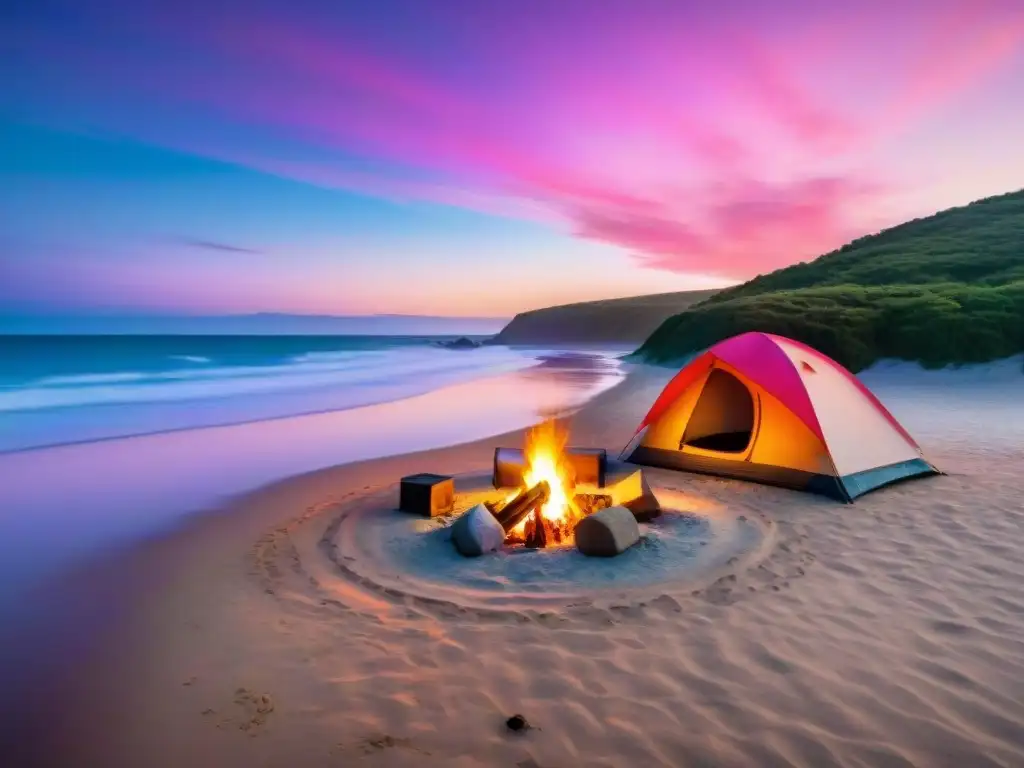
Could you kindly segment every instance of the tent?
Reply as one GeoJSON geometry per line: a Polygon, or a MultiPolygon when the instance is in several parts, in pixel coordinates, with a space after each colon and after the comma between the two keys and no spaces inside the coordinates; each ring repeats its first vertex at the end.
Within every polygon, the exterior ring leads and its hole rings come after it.
{"type": "Polygon", "coordinates": [[[916,442],[879,401],[855,376],[830,358],[798,342],[771,334],[750,332],[720,342],[686,365],[665,387],[622,454],[630,463],[732,477],[818,493],[846,501],[895,481],[939,472],[924,458],[916,442]]]}

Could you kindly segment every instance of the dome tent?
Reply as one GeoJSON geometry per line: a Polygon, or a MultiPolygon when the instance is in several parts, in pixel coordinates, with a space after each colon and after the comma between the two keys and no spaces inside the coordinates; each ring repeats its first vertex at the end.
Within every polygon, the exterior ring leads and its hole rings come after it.
{"type": "Polygon", "coordinates": [[[665,387],[622,454],[630,463],[732,477],[818,493],[847,501],[887,484],[907,478],[939,473],[923,456],[917,443],[867,388],[847,370],[828,357],[794,340],[752,331],[718,343],[686,365],[665,387]]]}

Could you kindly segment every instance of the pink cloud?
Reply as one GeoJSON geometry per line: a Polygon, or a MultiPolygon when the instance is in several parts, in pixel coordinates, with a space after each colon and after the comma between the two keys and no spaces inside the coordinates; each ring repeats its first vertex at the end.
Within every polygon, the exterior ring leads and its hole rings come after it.
{"type": "MultiPolygon", "coordinates": [[[[755,107],[759,108],[767,119],[776,123],[785,131],[788,139],[814,151],[830,153],[844,149],[861,137],[865,128],[863,122],[845,114],[835,103],[824,103],[813,96],[800,82],[784,52],[773,50],[759,40],[744,36],[739,44],[735,86],[741,90],[755,107]]],[[[820,62],[805,59],[799,63],[806,67],[820,62]]]]}
{"type": "Polygon", "coordinates": [[[570,214],[576,226],[575,233],[581,237],[614,243],[639,253],[664,259],[679,256],[685,259],[687,254],[700,255],[708,250],[708,238],[677,218],[663,215],[624,212],[617,210],[604,210],[597,208],[582,208],[574,211],[570,214]]]}
{"type": "Polygon", "coordinates": [[[851,212],[859,202],[882,191],[879,186],[854,179],[835,177],[802,180],[785,185],[770,185],[754,181],[740,182],[702,200],[695,199],[675,211],[664,211],[659,215],[600,209],[578,209],[572,213],[578,236],[613,242],[631,250],[642,264],[652,268],[684,272],[708,271],[732,278],[748,277],[827,251],[845,242],[856,231],[851,212]]]}
{"type": "Polygon", "coordinates": [[[881,128],[894,132],[929,110],[942,105],[988,76],[1024,48],[1024,6],[1017,4],[1009,14],[995,14],[999,4],[979,0],[979,2],[955,6],[942,15],[922,39],[916,58],[910,65],[895,99],[888,108],[881,128]]]}

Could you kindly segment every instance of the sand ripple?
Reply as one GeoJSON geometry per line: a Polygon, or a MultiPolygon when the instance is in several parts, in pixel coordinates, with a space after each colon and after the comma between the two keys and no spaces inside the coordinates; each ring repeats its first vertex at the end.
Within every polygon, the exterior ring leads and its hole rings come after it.
{"type": "Polygon", "coordinates": [[[984,470],[896,486],[849,507],[805,495],[714,479],[668,476],[709,519],[723,509],[722,521],[750,518],[765,535],[707,569],[681,567],[674,580],[666,570],[629,588],[580,589],[546,597],[515,585],[455,588],[450,575],[399,568],[376,533],[363,538],[344,522],[377,510],[393,488],[341,500],[265,537],[254,552],[254,571],[301,632],[311,674],[327,682],[326,698],[346,713],[335,724],[351,737],[338,749],[355,756],[367,733],[386,733],[394,742],[374,765],[486,765],[498,754],[506,765],[921,766],[1024,766],[1024,516],[1018,503],[1023,484],[1013,467],[988,464],[984,470]],[[498,724],[511,712],[521,712],[541,728],[511,740],[498,724]]]}

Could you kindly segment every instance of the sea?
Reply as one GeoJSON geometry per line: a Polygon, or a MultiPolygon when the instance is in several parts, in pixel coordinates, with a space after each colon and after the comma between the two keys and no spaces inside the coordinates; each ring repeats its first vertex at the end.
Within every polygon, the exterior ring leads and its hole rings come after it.
{"type": "Polygon", "coordinates": [[[124,336],[0,336],[0,452],[231,424],[347,409],[406,398],[459,382],[528,368],[543,361],[545,350],[484,346],[473,349],[441,348],[450,337],[374,336],[124,336]]]}
{"type": "Polygon", "coordinates": [[[194,514],[214,508],[230,497],[287,476],[338,464],[470,441],[524,427],[548,415],[568,412],[622,379],[625,348],[558,349],[483,345],[470,348],[445,347],[455,336],[120,336],[0,336],[0,530],[0,610],[41,580],[113,548],[172,529],[194,514]]]}

